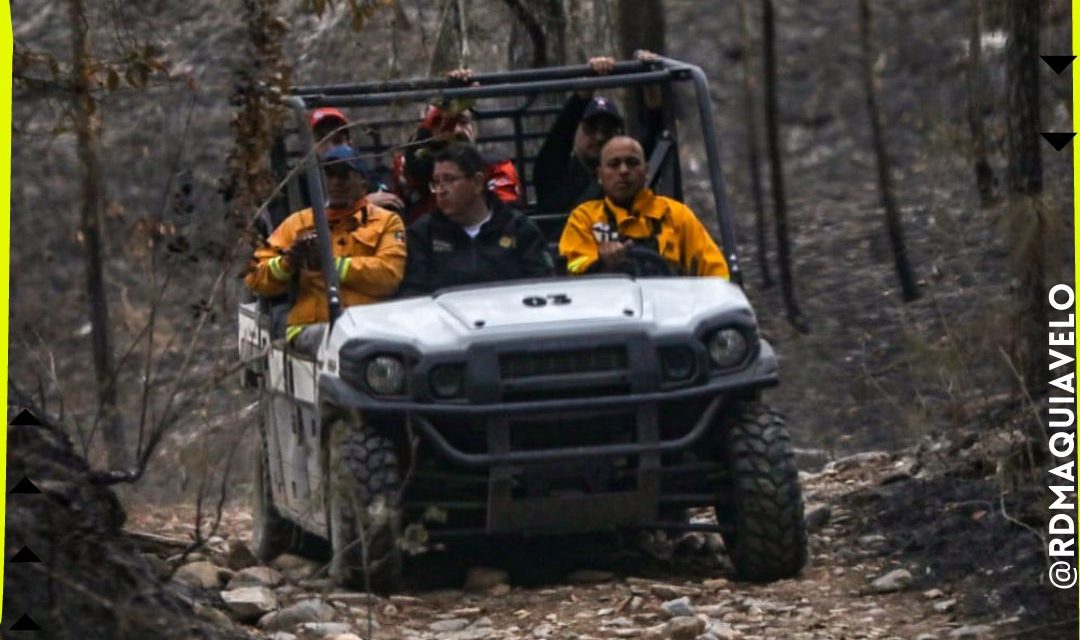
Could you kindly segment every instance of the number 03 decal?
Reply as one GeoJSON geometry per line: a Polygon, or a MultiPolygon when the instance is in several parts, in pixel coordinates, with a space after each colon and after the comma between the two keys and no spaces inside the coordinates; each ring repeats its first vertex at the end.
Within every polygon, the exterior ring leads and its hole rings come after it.
{"type": "Polygon", "coordinates": [[[523,305],[530,307],[543,307],[550,303],[554,305],[566,305],[572,302],[571,298],[564,294],[549,294],[545,297],[535,296],[530,296],[523,299],[523,305]]]}

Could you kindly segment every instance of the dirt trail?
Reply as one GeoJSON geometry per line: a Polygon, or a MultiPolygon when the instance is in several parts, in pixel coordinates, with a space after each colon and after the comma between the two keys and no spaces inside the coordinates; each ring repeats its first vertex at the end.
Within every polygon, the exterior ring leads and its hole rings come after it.
{"type": "MultiPolygon", "coordinates": [[[[413,584],[404,594],[371,600],[370,610],[377,627],[374,637],[381,640],[433,640],[638,638],[805,639],[1073,637],[1075,621],[1038,628],[1052,619],[1008,587],[998,592],[993,569],[1021,580],[1040,570],[1042,560],[1031,540],[1025,542],[1026,556],[1003,568],[993,546],[1023,539],[1018,528],[979,506],[971,491],[964,501],[947,493],[964,465],[955,460],[979,460],[981,453],[940,443],[904,454],[864,453],[830,463],[821,472],[803,475],[811,537],[811,561],[799,578],[762,585],[737,582],[716,540],[697,533],[660,544],[654,535],[624,547],[546,545],[422,556],[413,566],[413,584]],[[875,523],[897,509],[926,517],[959,517],[961,522],[926,555],[909,543],[923,534],[919,518],[894,517],[890,530],[880,530],[875,523]],[[978,531],[989,546],[972,547],[965,541],[978,531]],[[934,509],[923,512],[906,503],[912,496],[934,509]],[[941,567],[936,556],[951,557],[951,567],[941,567]]],[[[280,608],[311,599],[330,604],[312,626],[285,629],[302,637],[320,637],[321,631],[352,631],[363,636],[369,608],[366,595],[340,592],[322,579],[303,579],[320,565],[276,563],[291,579],[274,589],[280,608]]],[[[194,512],[189,506],[178,510],[141,510],[130,515],[129,527],[181,537],[191,535],[194,512]]],[[[243,506],[227,509],[213,547],[220,551],[250,537],[250,516],[243,506]]],[[[193,597],[225,610],[213,589],[193,597]]],[[[243,627],[254,637],[290,638],[261,632],[253,620],[243,627]]],[[[224,567],[225,557],[210,551],[205,556],[224,567]]]]}

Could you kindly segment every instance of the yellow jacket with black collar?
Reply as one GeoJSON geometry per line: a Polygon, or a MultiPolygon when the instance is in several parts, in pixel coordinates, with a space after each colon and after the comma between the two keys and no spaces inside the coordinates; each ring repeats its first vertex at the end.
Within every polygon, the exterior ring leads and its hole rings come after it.
{"type": "Polygon", "coordinates": [[[566,259],[568,272],[573,276],[599,271],[598,248],[601,241],[645,240],[655,235],[659,254],[682,275],[713,276],[729,279],[728,266],[722,252],[693,212],[685,205],[673,199],[658,195],[649,189],[643,189],[635,198],[630,211],[620,207],[607,198],[587,201],[578,206],[570,215],[559,242],[559,253],[566,259]],[[617,229],[610,228],[608,211],[614,219],[617,229]]]}

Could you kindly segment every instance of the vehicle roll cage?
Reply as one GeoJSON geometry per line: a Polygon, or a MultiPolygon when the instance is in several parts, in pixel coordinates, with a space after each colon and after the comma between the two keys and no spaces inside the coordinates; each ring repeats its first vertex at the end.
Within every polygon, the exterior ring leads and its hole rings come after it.
{"type": "MultiPolygon", "coordinates": [[[[474,110],[477,120],[510,118],[514,133],[479,137],[478,143],[512,141],[515,146],[515,158],[522,170],[535,159],[526,155],[525,140],[542,139],[546,132],[525,130],[524,117],[558,114],[560,107],[544,105],[533,107],[536,98],[545,93],[657,85],[664,87],[666,104],[671,104],[671,83],[692,83],[695,93],[712,192],[722,244],[733,282],[741,283],[741,271],[738,263],[732,213],[725,194],[716,129],[706,76],[698,66],[659,56],[652,61],[618,61],[609,74],[596,75],[587,64],[478,74],[471,76],[469,86],[452,79],[438,78],[296,87],[283,103],[292,110],[303,150],[304,177],[307,184],[319,239],[320,252],[324,265],[332,264],[329,228],[325,210],[321,178],[313,150],[315,141],[308,123],[309,110],[320,107],[372,107],[431,102],[436,100],[493,98],[523,96],[528,98],[521,106],[474,110]]],[[[339,277],[335,269],[325,268],[331,324],[342,311],[339,277]]],[[[675,151],[670,145],[661,149],[661,160],[650,162],[650,184],[655,179],[664,155],[675,151]]],[[[375,133],[373,145],[359,146],[360,150],[382,153],[390,149],[375,133]]],[[[374,127],[415,125],[415,120],[398,120],[371,122],[374,127]]]]}

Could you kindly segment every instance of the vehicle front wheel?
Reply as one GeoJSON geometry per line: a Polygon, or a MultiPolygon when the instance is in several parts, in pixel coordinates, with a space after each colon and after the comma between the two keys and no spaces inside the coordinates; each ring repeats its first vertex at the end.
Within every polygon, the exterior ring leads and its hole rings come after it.
{"type": "Polygon", "coordinates": [[[723,538],[738,577],[749,581],[764,582],[796,576],[807,561],[807,536],[803,514],[803,499],[789,434],[783,419],[779,414],[757,403],[745,403],[730,418],[723,447],[724,459],[729,475],[728,490],[731,502],[717,507],[718,520],[727,530],[723,538]]]}
{"type": "Polygon", "coordinates": [[[340,418],[331,425],[329,449],[329,514],[332,549],[331,576],[345,586],[387,593],[400,588],[402,569],[402,551],[399,545],[401,515],[399,507],[401,485],[398,458],[392,442],[361,424],[340,418]]]}

